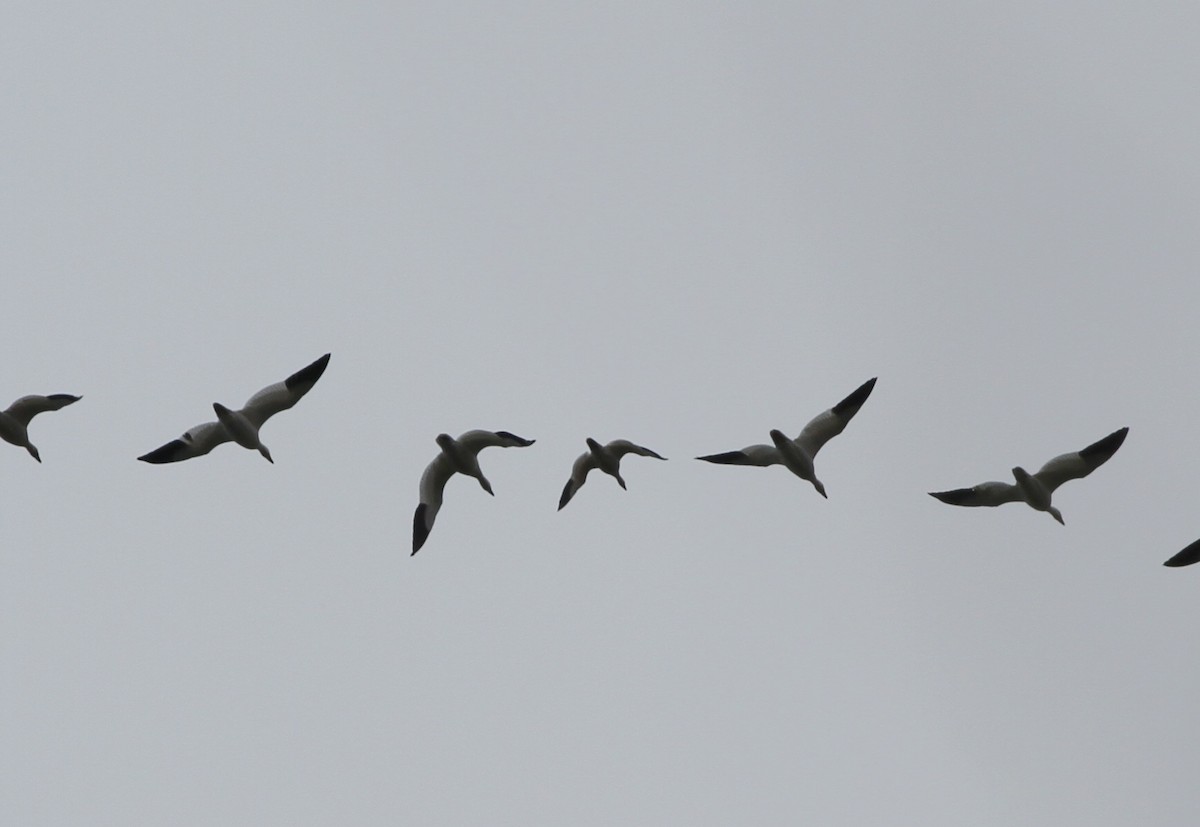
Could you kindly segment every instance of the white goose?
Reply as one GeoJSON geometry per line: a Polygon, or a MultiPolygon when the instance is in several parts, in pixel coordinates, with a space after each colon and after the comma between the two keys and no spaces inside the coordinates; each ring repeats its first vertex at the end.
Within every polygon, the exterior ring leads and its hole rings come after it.
{"type": "Polygon", "coordinates": [[[443,501],[443,491],[447,482],[456,472],[476,478],[487,493],[494,494],[490,483],[483,474],[478,463],[478,453],[486,447],[525,447],[534,444],[535,440],[525,439],[506,431],[470,430],[455,439],[444,433],[438,435],[435,440],[442,450],[423,472],[419,487],[420,501],[414,514],[412,555],[416,554],[427,540],[443,501]]]}
{"type": "Polygon", "coordinates": [[[158,464],[182,461],[207,454],[220,444],[232,441],[249,449],[259,451],[269,462],[273,462],[270,452],[261,441],[258,431],[271,416],[294,406],[314,385],[324,372],[331,356],[327,353],[306,367],[289,376],[286,380],[267,386],[253,395],[240,410],[234,411],[218,403],[212,405],[219,420],[201,424],[190,429],[180,437],[138,458],[146,463],[158,464]]]}
{"type": "Polygon", "coordinates": [[[1048,461],[1033,475],[1018,466],[1011,469],[1017,484],[995,481],[985,482],[972,487],[940,492],[930,492],[931,496],[947,504],[971,507],[993,507],[1012,502],[1025,502],[1036,510],[1047,512],[1059,523],[1065,525],[1061,512],[1051,504],[1052,493],[1068,480],[1083,478],[1110,459],[1126,438],[1128,427],[1123,427],[1081,450],[1060,455],[1048,461]]]}
{"type": "Polygon", "coordinates": [[[667,459],[651,450],[623,439],[613,440],[603,446],[590,437],[585,440],[589,450],[577,458],[573,464],[570,478],[564,487],[558,507],[560,511],[584,484],[590,471],[597,468],[615,478],[622,489],[626,489],[626,484],[619,471],[619,464],[622,457],[629,453],[661,460],[667,459]]]}
{"type": "Polygon", "coordinates": [[[28,395],[15,400],[6,410],[0,412],[0,438],[14,445],[26,448],[30,455],[40,463],[41,459],[37,448],[29,441],[28,426],[33,417],[40,413],[57,410],[79,401],[82,397],[68,394],[53,394],[48,396],[28,395]]]}
{"type": "Polygon", "coordinates": [[[796,475],[810,482],[823,497],[827,497],[824,486],[815,474],[814,461],[817,454],[828,441],[842,432],[870,395],[878,377],[867,381],[831,409],[825,411],[811,420],[793,441],[778,429],[769,432],[775,445],[751,445],[741,450],[699,457],[697,459],[720,464],[746,465],[763,467],[782,463],[796,475]]]}

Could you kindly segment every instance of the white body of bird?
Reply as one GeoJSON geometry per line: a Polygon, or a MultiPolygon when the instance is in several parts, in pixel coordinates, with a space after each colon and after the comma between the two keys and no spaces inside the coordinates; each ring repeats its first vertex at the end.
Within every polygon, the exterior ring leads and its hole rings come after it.
{"type": "Polygon", "coordinates": [[[41,462],[39,450],[29,441],[28,426],[33,417],[40,413],[58,410],[79,400],[82,397],[68,394],[53,394],[48,396],[36,395],[27,395],[16,400],[6,409],[0,412],[0,438],[9,443],[26,449],[35,460],[41,462]]]}
{"type": "Polygon", "coordinates": [[[416,554],[427,540],[443,501],[444,489],[447,482],[456,472],[477,479],[483,489],[490,494],[494,493],[490,483],[483,474],[478,463],[478,453],[486,447],[526,447],[533,444],[535,440],[525,439],[506,431],[473,430],[464,433],[455,439],[444,433],[437,436],[435,440],[442,450],[426,468],[422,475],[419,486],[420,500],[414,514],[412,555],[416,554]]]}
{"type": "Polygon", "coordinates": [[[832,408],[811,419],[793,441],[778,429],[769,432],[774,445],[757,444],[735,451],[698,457],[697,459],[718,464],[746,465],[762,467],[778,464],[782,464],[799,477],[810,482],[823,497],[827,497],[824,485],[816,476],[814,462],[819,451],[830,439],[841,434],[871,394],[878,378],[871,378],[832,408]]]}
{"type": "Polygon", "coordinates": [[[664,460],[666,459],[652,450],[623,439],[614,440],[602,445],[590,437],[585,440],[589,450],[578,457],[573,464],[571,475],[561,494],[558,509],[562,510],[584,484],[591,470],[598,469],[615,478],[622,489],[627,489],[626,483],[620,473],[620,461],[627,453],[664,460]]]}
{"type": "Polygon", "coordinates": [[[233,410],[219,403],[212,404],[218,421],[202,423],[190,429],[180,437],[138,458],[142,461],[153,464],[173,463],[205,455],[221,444],[231,441],[249,449],[259,451],[265,459],[273,463],[270,452],[261,441],[259,432],[264,423],[275,414],[293,407],[315,384],[325,370],[331,355],[326,354],[282,381],[266,387],[254,394],[240,410],[233,410]]]}
{"type": "Polygon", "coordinates": [[[1079,451],[1059,455],[1048,461],[1035,474],[1030,474],[1020,466],[1012,468],[1015,484],[998,481],[988,481],[971,487],[930,493],[933,497],[947,504],[968,507],[994,507],[1011,502],[1024,502],[1034,509],[1048,513],[1061,524],[1065,524],[1061,511],[1051,504],[1054,491],[1067,481],[1084,477],[1109,460],[1123,443],[1129,430],[1125,426],[1079,451]]]}

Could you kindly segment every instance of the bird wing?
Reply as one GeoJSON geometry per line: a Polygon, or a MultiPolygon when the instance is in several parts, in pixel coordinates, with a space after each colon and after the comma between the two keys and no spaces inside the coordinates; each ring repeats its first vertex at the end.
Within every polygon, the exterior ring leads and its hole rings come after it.
{"type": "Polygon", "coordinates": [[[573,497],[578,490],[583,486],[590,471],[598,466],[594,456],[590,451],[581,455],[574,461],[570,477],[564,487],[559,501],[558,510],[562,509],[573,497]]]}
{"type": "Polygon", "coordinates": [[[53,394],[48,396],[36,395],[29,395],[19,398],[10,405],[6,412],[15,419],[25,426],[39,413],[58,410],[77,401],[83,397],[67,394],[53,394]]]}
{"type": "Polygon", "coordinates": [[[533,444],[535,440],[525,439],[507,431],[471,430],[460,435],[456,441],[464,450],[472,452],[476,454],[484,448],[493,446],[506,447],[526,447],[533,444]]]}
{"type": "Polygon", "coordinates": [[[631,453],[636,455],[661,459],[666,459],[652,450],[623,439],[612,440],[603,447],[613,454],[619,459],[625,455],[631,453]]]}
{"type": "Polygon", "coordinates": [[[446,483],[455,472],[450,461],[444,453],[440,453],[427,467],[421,477],[419,487],[420,500],[414,515],[412,555],[418,552],[427,539],[432,529],[434,521],[443,501],[443,493],[446,483]]]}
{"type": "Polygon", "coordinates": [[[264,422],[275,414],[292,407],[312,388],[325,370],[331,355],[327,353],[309,365],[293,374],[283,381],[268,386],[255,393],[244,405],[241,412],[257,427],[261,427],[264,422]]]}
{"type": "Polygon", "coordinates": [[[854,417],[870,395],[878,377],[867,381],[832,408],[823,412],[812,419],[795,439],[796,443],[812,460],[828,441],[842,432],[850,421],[854,417]]]}
{"type": "Polygon", "coordinates": [[[1051,492],[1067,481],[1084,477],[1109,460],[1122,444],[1129,429],[1124,427],[1079,451],[1060,455],[1045,463],[1034,476],[1051,492]]]}
{"type": "Polygon", "coordinates": [[[1191,565],[1200,561],[1200,539],[1192,543],[1162,564],[1168,567],[1181,567],[1191,565]]]}
{"type": "Polygon", "coordinates": [[[760,444],[749,446],[741,450],[697,457],[697,459],[719,464],[741,465],[765,467],[775,464],[781,464],[782,460],[778,449],[771,445],[760,444]]]}
{"type": "Polygon", "coordinates": [[[137,458],[141,461],[153,464],[162,464],[186,460],[206,454],[222,443],[231,441],[232,437],[223,425],[218,420],[198,425],[190,429],[179,438],[171,441],[148,453],[137,458]]]}
{"type": "Polygon", "coordinates": [[[992,481],[979,484],[969,488],[964,488],[940,492],[929,492],[931,496],[945,503],[953,505],[973,507],[977,506],[994,507],[1010,502],[1017,502],[1023,499],[1017,486],[1012,484],[998,481],[992,481]]]}

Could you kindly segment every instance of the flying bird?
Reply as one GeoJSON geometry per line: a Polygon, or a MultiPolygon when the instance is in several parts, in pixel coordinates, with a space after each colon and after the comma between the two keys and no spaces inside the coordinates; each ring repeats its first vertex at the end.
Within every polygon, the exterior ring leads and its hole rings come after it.
{"type": "Polygon", "coordinates": [[[435,440],[442,450],[427,467],[422,475],[419,487],[420,501],[414,514],[412,555],[416,554],[425,543],[431,531],[437,514],[442,504],[444,487],[452,475],[459,473],[476,478],[486,492],[494,495],[491,484],[483,474],[478,462],[478,453],[489,446],[510,447],[526,447],[534,444],[535,440],[525,439],[506,431],[470,430],[455,439],[444,433],[438,435],[435,440]]]}
{"type": "Polygon", "coordinates": [[[48,396],[28,395],[15,400],[6,410],[0,412],[0,438],[14,445],[25,448],[36,461],[41,462],[38,450],[30,441],[27,428],[33,417],[40,413],[58,410],[79,400],[83,397],[67,394],[53,394],[48,396]]]}
{"type": "Polygon", "coordinates": [[[1200,560],[1200,539],[1192,543],[1162,564],[1168,567],[1182,567],[1194,564],[1200,560]]]}
{"type": "Polygon", "coordinates": [[[626,489],[626,484],[620,473],[619,464],[622,457],[629,453],[663,460],[667,459],[651,450],[623,439],[614,440],[602,446],[590,436],[586,441],[589,450],[578,457],[573,464],[571,475],[562,492],[558,507],[560,511],[584,484],[590,471],[597,468],[615,478],[622,489],[626,489]]]}
{"type": "Polygon", "coordinates": [[[253,395],[240,410],[232,410],[219,403],[212,404],[218,420],[204,423],[190,429],[180,437],[138,458],[146,463],[159,464],[182,461],[207,454],[220,444],[233,441],[246,448],[259,451],[269,462],[273,462],[270,452],[260,439],[259,429],[271,416],[294,406],[314,385],[325,371],[330,357],[328,353],[306,367],[294,373],[283,381],[267,386],[253,395]]]}
{"type": "Polygon", "coordinates": [[[993,507],[1012,502],[1025,502],[1036,510],[1047,512],[1061,524],[1065,524],[1061,512],[1051,504],[1052,493],[1068,480],[1083,478],[1110,459],[1126,438],[1128,427],[1123,427],[1081,450],[1060,455],[1048,461],[1033,475],[1018,466],[1012,469],[1016,484],[997,481],[985,482],[972,487],[940,492],[930,492],[931,496],[947,504],[972,507],[993,507]]]}
{"type": "Polygon", "coordinates": [[[718,464],[747,465],[764,467],[781,463],[799,477],[810,482],[823,497],[827,497],[824,485],[815,475],[814,462],[816,455],[828,441],[842,432],[870,395],[878,377],[867,381],[832,408],[823,412],[811,420],[794,440],[778,430],[769,431],[774,445],[751,445],[741,450],[698,457],[697,459],[718,464]]]}

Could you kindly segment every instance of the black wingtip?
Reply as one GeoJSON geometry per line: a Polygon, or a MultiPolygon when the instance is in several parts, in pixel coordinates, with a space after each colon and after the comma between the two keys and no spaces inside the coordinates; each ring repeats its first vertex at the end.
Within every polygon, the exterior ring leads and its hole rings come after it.
{"type": "Polygon", "coordinates": [[[1085,460],[1098,465],[1108,460],[1122,445],[1128,433],[1129,427],[1123,427],[1083,449],[1080,454],[1085,460]]]}
{"type": "Polygon", "coordinates": [[[498,436],[512,441],[517,443],[517,447],[527,447],[535,443],[536,440],[523,438],[507,431],[501,430],[493,432],[498,436]]]}
{"type": "Polygon", "coordinates": [[[938,492],[928,492],[930,496],[944,503],[952,505],[963,505],[968,498],[973,494],[972,489],[967,488],[938,492]]]}
{"type": "Polygon", "coordinates": [[[424,517],[427,507],[425,503],[419,503],[414,514],[413,529],[413,547],[410,556],[415,555],[423,546],[429,535],[429,530],[426,526],[424,517]]]}
{"type": "Polygon", "coordinates": [[[723,453],[698,457],[695,459],[703,461],[720,464],[741,464],[745,459],[745,453],[738,451],[732,451],[723,453]]]}
{"type": "Polygon", "coordinates": [[[162,446],[137,458],[138,460],[152,464],[162,464],[179,461],[179,453],[185,446],[182,440],[174,440],[162,446]]]}
{"type": "Polygon", "coordinates": [[[322,376],[328,364],[331,354],[327,353],[306,367],[294,373],[285,380],[285,385],[290,391],[299,385],[312,385],[322,376]]]}
{"type": "Polygon", "coordinates": [[[840,402],[832,409],[834,414],[846,418],[852,418],[862,406],[871,394],[876,383],[878,377],[873,377],[864,383],[840,402]]]}
{"type": "Polygon", "coordinates": [[[572,481],[568,480],[561,494],[557,510],[561,511],[568,503],[572,499],[574,492],[572,481]]]}
{"type": "Polygon", "coordinates": [[[72,404],[82,399],[82,396],[67,394],[51,394],[47,396],[47,398],[56,402],[60,402],[64,405],[72,404]]]}
{"type": "Polygon", "coordinates": [[[1191,565],[1200,561],[1200,539],[1192,543],[1162,564],[1167,567],[1182,567],[1191,565]]]}

